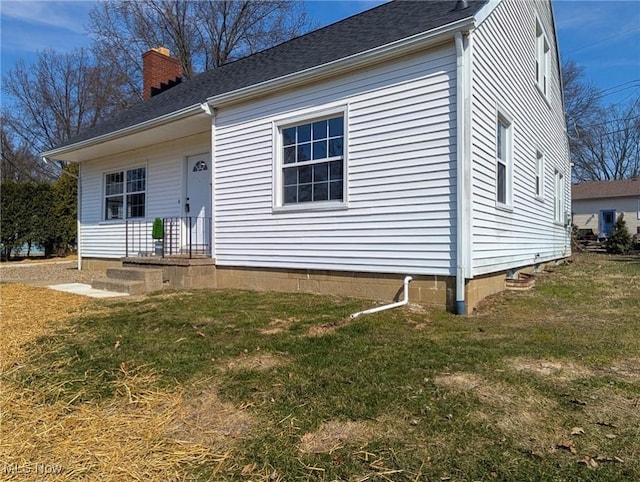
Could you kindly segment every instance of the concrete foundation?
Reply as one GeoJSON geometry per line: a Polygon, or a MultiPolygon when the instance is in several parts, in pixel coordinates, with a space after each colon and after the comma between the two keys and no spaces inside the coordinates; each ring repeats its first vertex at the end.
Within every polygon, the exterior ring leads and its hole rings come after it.
{"type": "MultiPolygon", "coordinates": [[[[103,269],[118,267],[152,268],[162,270],[163,286],[175,289],[216,288],[221,289],[243,289],[265,291],[298,292],[317,294],[346,296],[390,302],[402,299],[402,282],[405,275],[414,276],[409,286],[409,301],[451,311],[455,311],[455,276],[422,276],[409,273],[386,274],[316,270],[301,270],[216,266],[213,258],[164,258],[151,256],[147,257],[123,258],[119,260],[83,259],[83,269],[103,269]]],[[[471,313],[484,298],[506,290],[506,271],[480,276],[465,282],[465,297],[467,313],[471,313]]],[[[534,266],[519,268],[515,271],[530,273],[534,271],[534,266]]]]}

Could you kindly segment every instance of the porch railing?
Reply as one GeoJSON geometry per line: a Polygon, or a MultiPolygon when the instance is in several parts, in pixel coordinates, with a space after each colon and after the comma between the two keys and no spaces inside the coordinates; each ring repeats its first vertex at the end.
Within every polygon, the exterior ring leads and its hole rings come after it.
{"type": "Polygon", "coordinates": [[[211,257],[211,217],[170,217],[163,218],[164,236],[162,243],[157,243],[151,236],[153,220],[127,220],[125,237],[126,257],[139,256],[159,256],[166,257],[170,256],[190,258],[197,257],[211,257]]]}

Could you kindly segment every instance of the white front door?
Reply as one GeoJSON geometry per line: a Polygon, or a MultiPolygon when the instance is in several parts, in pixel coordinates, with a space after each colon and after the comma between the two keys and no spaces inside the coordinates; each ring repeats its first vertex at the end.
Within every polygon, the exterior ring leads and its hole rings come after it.
{"type": "Polygon", "coordinates": [[[211,196],[212,170],[210,155],[206,153],[187,157],[187,167],[185,204],[184,208],[186,218],[185,223],[187,237],[186,241],[194,253],[211,254],[211,222],[212,200],[211,196]]]}

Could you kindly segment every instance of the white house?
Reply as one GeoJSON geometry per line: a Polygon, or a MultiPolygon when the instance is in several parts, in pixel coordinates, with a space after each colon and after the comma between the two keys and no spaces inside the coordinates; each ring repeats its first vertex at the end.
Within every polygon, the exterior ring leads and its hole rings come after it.
{"type": "MultiPolygon", "coordinates": [[[[412,276],[409,299],[467,313],[485,296],[504,289],[506,277],[522,269],[570,256],[570,169],[554,18],[550,1],[391,2],[177,84],[42,156],[80,163],[79,251],[83,268],[125,263],[201,266],[182,286],[200,285],[329,293],[384,299],[396,297],[406,274],[412,276]],[[164,259],[145,255],[151,250],[150,227],[155,217],[165,218],[164,259]]],[[[147,57],[162,62],[168,52],[159,49],[147,57]]],[[[152,78],[144,90],[163,90],[152,78]]],[[[174,74],[163,82],[174,84],[174,74]]]]}
{"type": "Polygon", "coordinates": [[[590,229],[596,234],[603,237],[609,235],[618,217],[623,214],[628,229],[631,235],[640,234],[640,178],[635,179],[585,182],[572,186],[572,205],[573,223],[580,229],[590,229]]]}

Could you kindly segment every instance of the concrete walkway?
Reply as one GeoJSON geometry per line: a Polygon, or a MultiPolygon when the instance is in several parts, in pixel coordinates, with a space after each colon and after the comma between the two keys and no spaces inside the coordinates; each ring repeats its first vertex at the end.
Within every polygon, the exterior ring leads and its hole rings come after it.
{"type": "Polygon", "coordinates": [[[128,296],[130,294],[97,289],[92,288],[91,285],[80,283],[68,283],[66,284],[62,284],[48,285],[47,287],[54,290],[76,294],[96,298],[108,298],[115,297],[128,296]]]}

